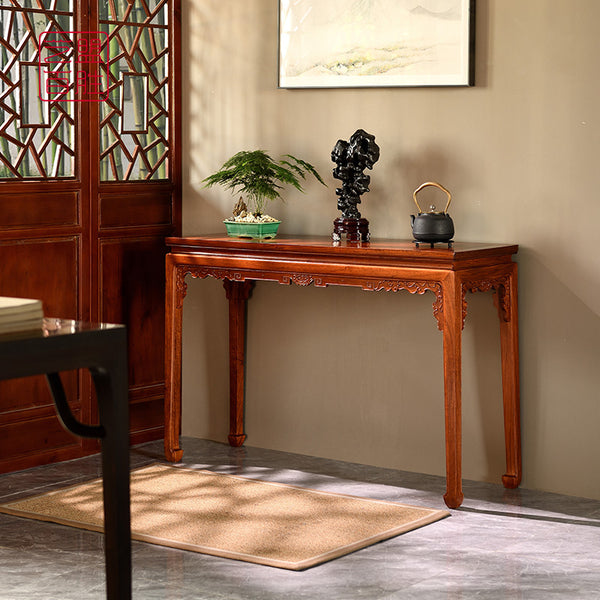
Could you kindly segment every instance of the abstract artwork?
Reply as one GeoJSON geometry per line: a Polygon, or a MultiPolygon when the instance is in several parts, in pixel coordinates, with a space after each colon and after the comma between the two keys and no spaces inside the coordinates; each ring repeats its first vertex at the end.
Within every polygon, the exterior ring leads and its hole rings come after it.
{"type": "Polygon", "coordinates": [[[469,0],[279,0],[279,87],[286,88],[394,87],[403,86],[461,86],[473,85],[474,23],[475,1],[469,0]]]}

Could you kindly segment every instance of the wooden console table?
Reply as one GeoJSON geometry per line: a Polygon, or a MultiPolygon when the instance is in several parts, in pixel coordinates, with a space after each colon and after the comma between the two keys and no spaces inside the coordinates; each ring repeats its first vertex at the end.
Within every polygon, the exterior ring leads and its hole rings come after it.
{"type": "Polygon", "coordinates": [[[461,474],[461,337],[467,312],[466,293],[493,290],[500,320],[504,421],[507,469],[501,480],[506,488],[515,488],[520,484],[521,472],[517,290],[517,265],[511,260],[519,246],[461,243],[417,248],[409,241],[334,242],[329,238],[278,236],[275,240],[254,241],[216,235],[166,239],[171,251],[166,258],[166,385],[165,408],[165,455],[169,461],[179,461],[182,456],[179,440],[181,425],[181,353],[183,300],[186,294],[185,277],[222,279],[229,302],[230,390],[230,445],[241,446],[245,439],[243,418],[246,317],[246,304],[255,281],[273,281],[283,284],[326,286],[333,285],[357,286],[370,291],[393,291],[406,290],[412,294],[434,293],[433,313],[443,337],[447,490],[444,499],[449,508],[459,507],[463,499],[461,474]]]}

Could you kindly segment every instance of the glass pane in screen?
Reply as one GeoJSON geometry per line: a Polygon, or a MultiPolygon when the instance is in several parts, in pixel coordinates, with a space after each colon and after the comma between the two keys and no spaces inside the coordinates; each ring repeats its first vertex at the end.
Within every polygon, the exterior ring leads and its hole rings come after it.
{"type": "Polygon", "coordinates": [[[169,79],[168,16],[169,0],[99,0],[100,30],[108,35],[108,68],[109,96],[107,101],[100,104],[100,181],[126,181],[167,179],[169,175],[168,115],[169,79]]]}
{"type": "Polygon", "coordinates": [[[69,64],[73,57],[74,2],[66,0],[49,1],[27,0],[13,1],[1,0],[0,8],[0,179],[9,180],[31,178],[69,178],[75,175],[75,111],[73,74],[63,65],[69,64]],[[53,62],[43,46],[44,35],[48,39],[53,39],[60,49],[53,62]]]}

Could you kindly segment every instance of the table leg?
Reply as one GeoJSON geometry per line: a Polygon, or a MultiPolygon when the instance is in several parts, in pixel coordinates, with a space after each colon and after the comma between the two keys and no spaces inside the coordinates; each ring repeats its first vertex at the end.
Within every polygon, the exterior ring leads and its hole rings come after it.
{"type": "Polygon", "coordinates": [[[58,373],[50,373],[46,375],[60,420],[65,428],[73,434],[87,438],[100,438],[102,445],[102,467],[107,598],[114,600],[130,600],[132,591],[131,578],[131,544],[129,470],[129,426],[127,368],[127,341],[124,330],[120,344],[111,345],[106,351],[110,358],[103,366],[90,368],[96,391],[100,421],[100,426],[83,425],[73,417],[58,373]]]}
{"type": "Polygon", "coordinates": [[[102,462],[107,598],[118,600],[130,600],[132,593],[131,560],[130,494],[129,427],[128,385],[127,378],[127,343],[124,329],[122,342],[109,349],[111,356],[109,361],[100,368],[90,368],[96,390],[100,423],[104,430],[102,441],[102,462]]]}
{"type": "Polygon", "coordinates": [[[254,284],[254,281],[234,281],[225,279],[223,283],[229,303],[229,349],[230,371],[230,432],[228,438],[230,445],[236,447],[243,445],[246,438],[244,431],[245,356],[246,334],[246,314],[247,302],[254,284]]]}
{"type": "Polygon", "coordinates": [[[462,297],[461,284],[456,274],[451,272],[443,283],[443,349],[444,371],[445,411],[446,458],[446,467],[447,489],[444,498],[446,505],[451,508],[458,508],[463,501],[461,468],[462,454],[461,407],[461,371],[462,353],[461,349],[462,337],[462,297]]]}
{"type": "Polygon", "coordinates": [[[177,287],[177,269],[171,256],[167,254],[166,263],[165,330],[165,412],[164,447],[166,459],[172,462],[179,462],[182,457],[183,451],[180,447],[181,416],[181,383],[182,361],[182,307],[185,290],[177,287]]]}
{"type": "Polygon", "coordinates": [[[520,404],[519,358],[518,325],[518,293],[517,264],[513,263],[508,282],[508,288],[503,288],[497,291],[500,323],[504,418],[507,471],[502,478],[503,483],[506,488],[516,488],[520,484],[522,471],[521,462],[520,404]]]}

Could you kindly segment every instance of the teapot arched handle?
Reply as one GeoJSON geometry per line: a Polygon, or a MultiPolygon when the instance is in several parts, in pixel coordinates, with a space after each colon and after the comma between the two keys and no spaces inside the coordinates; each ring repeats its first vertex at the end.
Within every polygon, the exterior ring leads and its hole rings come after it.
{"type": "Polygon", "coordinates": [[[420,207],[416,197],[418,192],[419,192],[426,187],[431,186],[436,187],[445,192],[448,196],[448,200],[445,208],[443,212],[446,214],[450,205],[452,196],[450,192],[444,187],[440,184],[435,182],[425,182],[416,189],[413,193],[413,198],[416,205],[420,214],[423,212],[420,207]]]}

